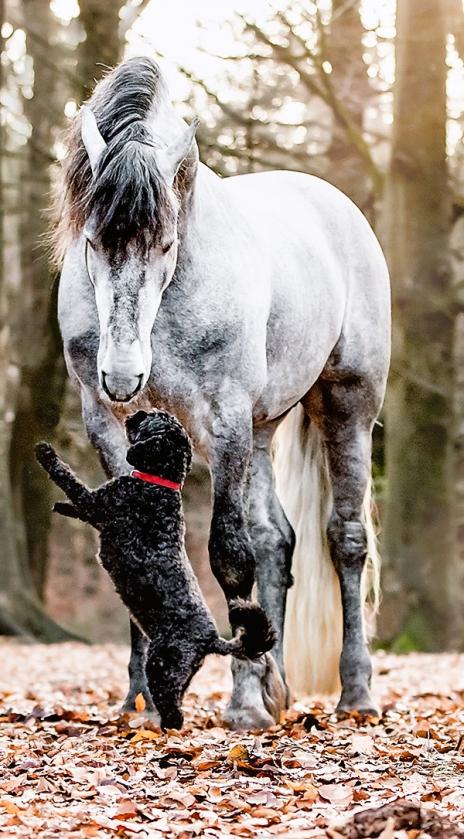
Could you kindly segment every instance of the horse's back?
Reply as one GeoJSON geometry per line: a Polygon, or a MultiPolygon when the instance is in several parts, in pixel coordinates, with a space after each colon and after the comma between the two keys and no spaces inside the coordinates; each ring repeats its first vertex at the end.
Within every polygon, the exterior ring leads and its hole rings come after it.
{"type": "Polygon", "coordinates": [[[223,190],[240,202],[241,209],[251,225],[259,230],[266,229],[270,223],[280,229],[282,236],[290,234],[292,239],[302,234],[305,241],[315,250],[329,246],[332,252],[345,258],[349,255],[357,265],[363,260],[374,269],[374,274],[383,274],[379,279],[383,283],[387,274],[383,255],[375,235],[362,212],[342,191],[323,179],[303,173],[280,170],[234,176],[223,180],[221,186],[223,190]]]}
{"type": "Polygon", "coordinates": [[[388,272],[382,251],[375,235],[362,213],[350,199],[335,187],[322,179],[301,173],[278,171],[237,176],[224,180],[222,188],[234,201],[238,201],[257,239],[267,243],[273,293],[273,304],[270,321],[272,334],[268,334],[268,358],[272,382],[274,369],[275,384],[299,379],[298,369],[307,368],[309,385],[315,380],[317,369],[321,373],[333,349],[337,346],[340,364],[383,382],[388,369],[390,334],[390,305],[388,272]],[[290,357],[301,360],[297,370],[291,371],[282,356],[282,346],[288,347],[290,357]]]}

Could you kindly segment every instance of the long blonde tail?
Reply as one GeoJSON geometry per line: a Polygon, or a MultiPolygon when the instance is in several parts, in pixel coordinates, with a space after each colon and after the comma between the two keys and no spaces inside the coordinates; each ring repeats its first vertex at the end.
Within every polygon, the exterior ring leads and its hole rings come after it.
{"type": "MultiPolygon", "coordinates": [[[[318,429],[306,419],[302,406],[298,404],[279,426],[274,439],[273,451],[277,493],[286,514],[295,531],[296,543],[292,568],[295,581],[288,594],[284,639],[284,653],[286,670],[291,690],[295,695],[336,693],[339,689],[339,662],[342,645],[342,612],[339,582],[330,557],[326,531],[333,504],[331,483],[325,450],[318,429]]],[[[363,576],[362,592],[366,615],[365,625],[370,629],[379,603],[380,562],[371,511],[371,488],[369,484],[364,500],[363,520],[366,527],[368,544],[368,558],[363,576]]]]}

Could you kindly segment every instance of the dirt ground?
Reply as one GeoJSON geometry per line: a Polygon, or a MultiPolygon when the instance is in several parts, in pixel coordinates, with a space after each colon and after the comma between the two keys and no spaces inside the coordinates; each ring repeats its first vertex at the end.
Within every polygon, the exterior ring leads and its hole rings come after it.
{"type": "Polygon", "coordinates": [[[381,719],[335,719],[332,702],[302,701],[294,704],[280,724],[266,733],[235,733],[222,728],[221,715],[230,685],[227,662],[211,657],[196,678],[186,700],[185,730],[163,735],[142,713],[120,716],[118,709],[126,687],[127,648],[112,645],[88,646],[77,644],[45,646],[2,641],[0,645],[0,835],[10,837],[136,837],[154,839],[170,837],[314,837],[373,837],[410,839],[461,836],[464,819],[464,657],[456,655],[375,656],[375,688],[382,712],[381,719]]]}

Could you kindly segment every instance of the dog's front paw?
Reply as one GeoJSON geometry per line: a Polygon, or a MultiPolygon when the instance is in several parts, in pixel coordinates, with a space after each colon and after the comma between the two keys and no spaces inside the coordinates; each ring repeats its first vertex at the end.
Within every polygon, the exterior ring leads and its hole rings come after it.
{"type": "Polygon", "coordinates": [[[41,465],[45,467],[50,464],[56,460],[56,454],[53,448],[50,444],[43,442],[37,444],[35,448],[35,452],[36,458],[41,465]]]}
{"type": "Polygon", "coordinates": [[[68,502],[56,502],[53,506],[52,511],[60,514],[60,515],[72,518],[79,519],[80,517],[78,510],[76,509],[74,505],[68,502]]]}

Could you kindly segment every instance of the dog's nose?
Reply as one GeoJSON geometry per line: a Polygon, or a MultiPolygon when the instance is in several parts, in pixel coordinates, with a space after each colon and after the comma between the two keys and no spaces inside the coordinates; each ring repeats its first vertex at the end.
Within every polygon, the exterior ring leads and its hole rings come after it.
{"type": "Polygon", "coordinates": [[[101,379],[103,389],[112,402],[128,402],[135,397],[140,390],[142,386],[144,375],[143,373],[128,377],[123,377],[115,375],[110,375],[109,373],[101,370],[101,379]]]}

